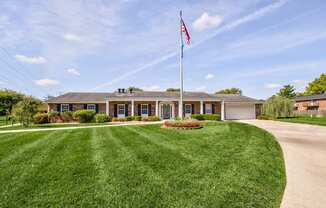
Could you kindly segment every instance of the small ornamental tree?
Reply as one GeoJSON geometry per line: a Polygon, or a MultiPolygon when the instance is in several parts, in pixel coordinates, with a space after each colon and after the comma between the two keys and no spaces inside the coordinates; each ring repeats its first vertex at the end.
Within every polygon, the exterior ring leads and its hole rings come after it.
{"type": "Polygon", "coordinates": [[[290,99],[284,97],[278,96],[272,96],[267,100],[263,106],[263,114],[269,117],[276,118],[285,117],[289,117],[293,116],[294,101],[290,99]]]}
{"type": "Polygon", "coordinates": [[[22,101],[19,102],[15,105],[13,107],[12,113],[15,118],[24,126],[29,126],[33,120],[34,115],[37,113],[39,105],[41,104],[41,101],[38,100],[30,96],[26,97],[24,97],[22,101]]]}

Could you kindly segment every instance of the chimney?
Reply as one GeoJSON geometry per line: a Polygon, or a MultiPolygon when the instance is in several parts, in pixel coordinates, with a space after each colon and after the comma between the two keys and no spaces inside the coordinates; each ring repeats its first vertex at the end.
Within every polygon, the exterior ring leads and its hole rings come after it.
{"type": "Polygon", "coordinates": [[[118,93],[121,93],[121,88],[118,88],[118,93]]]}
{"type": "Polygon", "coordinates": [[[121,90],[122,93],[125,93],[125,89],[123,87],[121,90]]]}

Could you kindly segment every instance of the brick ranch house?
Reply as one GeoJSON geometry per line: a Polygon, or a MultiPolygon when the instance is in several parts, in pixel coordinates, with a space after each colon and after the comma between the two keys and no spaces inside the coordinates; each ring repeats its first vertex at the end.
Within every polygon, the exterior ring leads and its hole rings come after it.
{"type": "MultiPolygon", "coordinates": [[[[80,92],[70,92],[57,97],[53,97],[46,101],[49,112],[55,111],[59,112],[70,111],[74,111],[82,109],[89,109],[94,110],[98,113],[105,113],[110,116],[122,118],[128,116],[157,116],[163,119],[174,119],[178,114],[179,92],[164,92],[154,91],[132,92],[126,92],[121,90],[120,92],[110,93],[80,92]]],[[[220,114],[222,119],[255,119],[260,112],[262,101],[248,97],[239,95],[218,95],[201,92],[185,92],[183,105],[185,117],[189,117],[193,114],[220,114]]]]}
{"type": "Polygon", "coordinates": [[[320,94],[308,96],[295,97],[295,110],[299,113],[308,113],[321,114],[326,115],[326,93],[322,94],[320,94]]]}

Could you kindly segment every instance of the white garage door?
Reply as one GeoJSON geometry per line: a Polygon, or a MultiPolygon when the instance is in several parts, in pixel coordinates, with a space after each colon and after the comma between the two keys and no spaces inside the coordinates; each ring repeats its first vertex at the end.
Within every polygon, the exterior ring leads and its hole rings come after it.
{"type": "Polygon", "coordinates": [[[256,118],[255,113],[255,104],[239,103],[226,103],[225,105],[226,119],[232,120],[239,119],[254,119],[256,118]]]}

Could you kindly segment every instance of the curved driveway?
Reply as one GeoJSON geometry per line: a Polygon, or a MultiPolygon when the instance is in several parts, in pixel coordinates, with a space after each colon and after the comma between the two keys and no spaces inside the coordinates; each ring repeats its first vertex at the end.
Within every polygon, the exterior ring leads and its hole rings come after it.
{"type": "Polygon", "coordinates": [[[242,122],[254,125],[264,129],[272,133],[277,139],[283,150],[286,168],[287,179],[287,183],[282,203],[282,208],[326,208],[326,127],[312,125],[288,123],[275,121],[253,120],[246,120],[242,122]]]}

